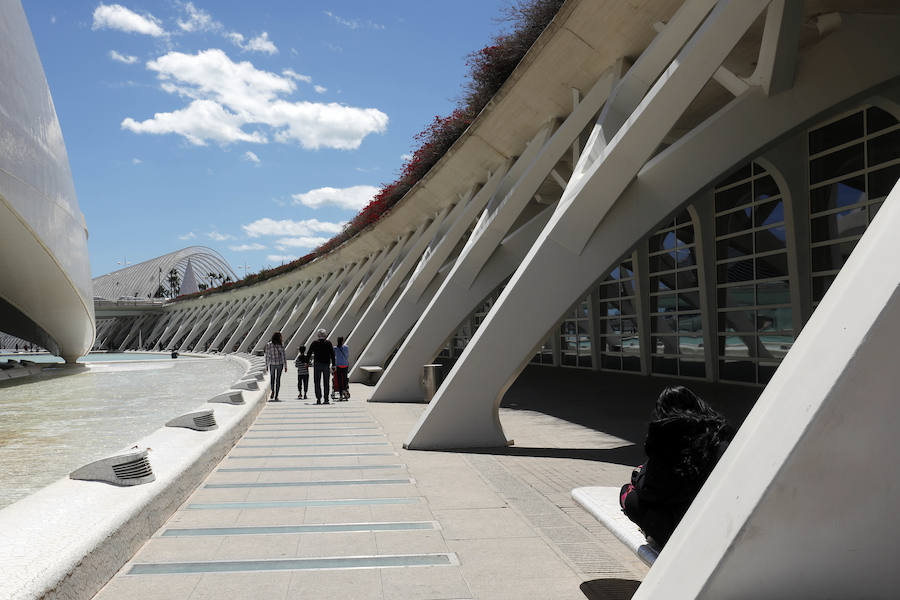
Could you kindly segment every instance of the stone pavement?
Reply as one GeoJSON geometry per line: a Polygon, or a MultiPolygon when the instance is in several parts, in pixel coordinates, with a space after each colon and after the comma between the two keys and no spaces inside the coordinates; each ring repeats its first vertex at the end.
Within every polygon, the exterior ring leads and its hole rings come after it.
{"type": "Polygon", "coordinates": [[[628,479],[635,446],[629,441],[532,410],[500,409],[506,434],[515,440],[513,448],[479,452],[427,452],[402,450],[402,444],[424,405],[365,403],[371,388],[352,384],[353,400],[325,406],[296,399],[296,372],[291,368],[284,380],[283,402],[268,404],[248,432],[194,494],[94,598],[99,600],[136,599],[272,598],[553,600],[630,598],[647,568],[569,498],[569,489],[582,485],[616,485],[628,479]]]}

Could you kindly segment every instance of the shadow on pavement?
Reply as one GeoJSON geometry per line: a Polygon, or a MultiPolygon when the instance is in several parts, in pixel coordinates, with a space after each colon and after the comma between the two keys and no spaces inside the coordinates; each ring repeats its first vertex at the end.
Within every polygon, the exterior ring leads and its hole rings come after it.
{"type": "Polygon", "coordinates": [[[583,582],[580,587],[586,598],[590,600],[630,600],[640,585],[640,581],[625,579],[597,579],[583,582]]]}

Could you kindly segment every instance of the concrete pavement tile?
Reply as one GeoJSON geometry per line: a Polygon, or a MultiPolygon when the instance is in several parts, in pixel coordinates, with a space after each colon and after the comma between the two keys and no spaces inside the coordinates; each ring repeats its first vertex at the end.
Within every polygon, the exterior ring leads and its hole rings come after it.
{"type": "Polygon", "coordinates": [[[305,557],[356,556],[368,556],[378,554],[374,532],[337,532],[335,533],[311,533],[303,534],[299,547],[299,556],[305,557]]]}
{"type": "Polygon", "coordinates": [[[241,509],[213,509],[211,510],[180,510],[173,514],[165,526],[168,527],[205,527],[228,526],[235,524],[238,521],[241,509]]]}
{"type": "Polygon", "coordinates": [[[380,531],[374,533],[377,547],[377,554],[417,554],[444,553],[448,552],[447,545],[440,531],[428,530],[414,530],[412,531],[380,531]]]}
{"type": "Polygon", "coordinates": [[[304,523],[308,524],[368,522],[373,520],[372,507],[367,505],[345,505],[342,506],[307,507],[307,511],[304,523]]]}
{"type": "MultiPolygon", "coordinates": [[[[358,485],[330,486],[325,485],[308,488],[310,499],[329,499],[342,498],[351,495],[357,498],[385,498],[412,497],[420,495],[413,484],[381,484],[377,485],[367,484],[358,485]]],[[[395,479],[403,479],[402,476],[395,479]]]]}
{"type": "Polygon", "coordinates": [[[266,535],[246,535],[224,536],[222,543],[208,560],[235,560],[277,558],[294,558],[298,556],[301,534],[270,534],[266,535]]]}
{"type": "Polygon", "coordinates": [[[189,597],[189,600],[220,600],[228,598],[237,598],[276,600],[283,600],[287,595],[292,576],[291,572],[243,572],[239,573],[212,573],[204,574],[200,582],[189,597]]]}
{"type": "Polygon", "coordinates": [[[372,505],[371,508],[372,521],[384,522],[387,521],[422,521],[435,520],[429,507],[426,502],[416,502],[418,503],[390,505],[372,505]]]}
{"type": "MultiPolygon", "coordinates": [[[[208,477],[205,483],[252,483],[257,481],[260,476],[260,472],[256,471],[240,472],[232,472],[216,470],[208,477]]],[[[219,464],[221,468],[240,468],[230,464],[226,460],[219,464]]]]}
{"type": "Polygon", "coordinates": [[[207,488],[203,485],[194,492],[189,502],[197,503],[239,502],[247,499],[250,492],[250,488],[207,488]]]}
{"type": "Polygon", "coordinates": [[[94,600],[119,600],[126,598],[133,600],[170,600],[178,598],[188,598],[202,578],[200,574],[187,574],[161,577],[152,575],[130,576],[119,574],[107,583],[94,598],[94,600]]]}
{"type": "Polygon", "coordinates": [[[260,509],[246,509],[242,511],[237,519],[235,524],[243,526],[294,525],[303,524],[308,507],[299,507],[268,508],[260,509]]]}
{"type": "Polygon", "coordinates": [[[543,579],[478,581],[470,583],[473,597],[481,599],[498,600],[585,600],[585,595],[580,588],[582,581],[580,577],[543,579]]]}
{"type": "Polygon", "coordinates": [[[534,537],[538,535],[530,525],[511,508],[474,508],[472,509],[434,509],[434,515],[443,528],[443,536],[447,539],[480,539],[534,537]]]}
{"type": "MultiPolygon", "coordinates": [[[[347,570],[295,572],[291,581],[287,598],[294,600],[381,600],[385,598],[382,592],[380,569],[356,569],[347,570]]],[[[399,600],[393,597],[389,600],[399,600]]]]}
{"type": "Polygon", "coordinates": [[[453,566],[421,567],[389,568],[381,571],[382,584],[385,598],[398,599],[414,598],[419,599],[442,599],[471,597],[469,587],[457,567],[453,566]]]}
{"type": "Polygon", "coordinates": [[[139,563],[166,562],[174,562],[208,560],[214,555],[223,542],[222,538],[206,536],[197,536],[195,537],[158,537],[152,538],[132,557],[131,561],[139,563]]]}
{"type": "Polygon", "coordinates": [[[501,539],[494,538],[487,540],[447,540],[448,548],[459,556],[461,567],[466,578],[470,582],[482,580],[491,581],[501,580],[548,579],[564,576],[577,576],[574,572],[542,538],[523,538],[501,539]]]}

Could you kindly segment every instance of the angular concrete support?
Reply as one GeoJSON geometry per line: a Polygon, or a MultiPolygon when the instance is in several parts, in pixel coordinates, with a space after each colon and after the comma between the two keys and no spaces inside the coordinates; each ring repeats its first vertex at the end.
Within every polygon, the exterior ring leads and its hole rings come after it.
{"type": "Polygon", "coordinates": [[[298,331],[300,326],[309,314],[310,307],[315,305],[323,294],[337,279],[342,271],[338,270],[327,274],[321,277],[302,294],[300,301],[296,304],[287,321],[281,330],[285,340],[292,340],[298,331]]]}
{"type": "Polygon", "coordinates": [[[381,322],[387,314],[396,291],[419,260],[427,248],[429,243],[440,229],[450,211],[449,207],[441,210],[429,224],[422,224],[412,238],[408,251],[391,267],[362,316],[361,316],[346,342],[353,347],[365,347],[381,322]]]}
{"type": "Polygon", "coordinates": [[[251,344],[255,345],[254,342],[263,329],[271,324],[273,315],[286,299],[294,292],[289,288],[283,290],[274,297],[269,300],[266,305],[257,317],[251,328],[247,332],[239,346],[238,352],[247,353],[251,344]]]}
{"type": "MultiPolygon", "coordinates": [[[[206,349],[207,343],[210,339],[217,335],[223,325],[231,316],[232,311],[240,305],[241,301],[232,301],[217,305],[207,326],[200,338],[196,341],[195,348],[206,349]]],[[[208,345],[211,349],[212,345],[211,340],[208,345]]]]}
{"type": "Polygon", "coordinates": [[[270,303],[273,302],[273,292],[269,292],[252,300],[253,305],[245,314],[226,343],[225,348],[232,348],[239,346],[235,351],[240,352],[240,345],[245,338],[249,330],[256,324],[263,313],[270,307],[270,303]]]}
{"type": "Polygon", "coordinates": [[[900,419],[896,390],[900,388],[900,371],[896,367],[896,347],[900,334],[900,268],[895,260],[884,260],[900,253],[900,186],[895,186],[766,388],[635,595],[635,600],[664,597],[672,599],[767,598],[894,598],[900,581],[894,551],[900,532],[900,521],[892,518],[900,501],[900,463],[886,458],[897,455],[896,424],[900,419]]]}
{"type": "Polygon", "coordinates": [[[322,313],[328,306],[339,288],[346,279],[353,276],[361,267],[360,262],[346,266],[336,273],[330,282],[324,286],[311,305],[307,313],[285,347],[286,355],[294,357],[300,345],[304,344],[311,334],[322,313]]]}
{"type": "Polygon", "coordinates": [[[332,326],[337,316],[357,290],[360,282],[370,269],[372,263],[384,254],[383,250],[363,260],[350,272],[344,277],[339,289],[333,294],[331,302],[322,314],[304,344],[308,347],[315,338],[315,332],[323,328],[330,332],[330,337],[334,340],[343,333],[333,330],[332,326]]]}
{"type": "Polygon", "coordinates": [[[165,346],[170,350],[174,350],[176,345],[182,336],[187,333],[202,313],[204,309],[201,307],[196,307],[196,308],[187,313],[185,317],[171,336],[171,338],[165,342],[165,346]]]}
{"type": "Polygon", "coordinates": [[[280,331],[284,334],[282,324],[285,324],[287,320],[300,298],[313,283],[312,281],[304,281],[292,288],[289,295],[281,304],[257,343],[250,352],[253,353],[263,351],[265,344],[276,331],[280,331]]]}
{"type": "Polygon", "coordinates": [[[185,352],[193,343],[209,326],[221,306],[216,304],[206,306],[205,311],[197,318],[193,326],[178,349],[179,352],[185,352]]]}
{"type": "MultiPolygon", "coordinates": [[[[239,301],[237,306],[231,307],[226,311],[222,311],[227,315],[226,321],[221,326],[210,344],[210,348],[217,348],[222,345],[226,338],[234,328],[236,323],[242,318],[249,308],[250,298],[244,298],[239,301]]],[[[225,352],[228,351],[226,346],[225,352]]]]}
{"type": "MultiPolygon", "coordinates": [[[[754,89],[736,99],[645,165],[625,193],[607,205],[609,189],[619,188],[625,165],[615,160],[610,171],[606,159],[586,170],[591,173],[574,186],[571,181],[554,215],[410,435],[406,444],[411,448],[433,448],[494,446],[506,444],[497,413],[500,400],[557,318],[611,266],[612,262],[691,196],[748,155],[833,106],[898,75],[897,63],[889,58],[899,52],[896,18],[854,16],[846,25],[809,50],[800,63],[803,67],[792,89],[770,97],[754,89]],[[576,241],[586,229],[592,230],[586,247],[576,241]],[[556,290],[552,295],[540,293],[547,288],[556,290]]],[[[710,57],[711,47],[691,41],[657,87],[677,81],[679,68],[700,68],[710,76],[717,64],[710,57]],[[692,54],[699,51],[700,67],[692,54]]],[[[609,160],[616,148],[630,147],[629,131],[647,133],[640,123],[653,101],[641,103],[644,110],[628,121],[602,156],[609,160]]],[[[742,15],[744,24],[752,20],[751,3],[721,3],[709,18],[727,8],[726,16],[742,15]]],[[[721,31],[706,22],[697,35],[712,38],[720,57],[728,48],[720,46],[721,31]]],[[[716,23],[727,26],[730,36],[740,35],[730,18],[716,23]]],[[[662,136],[671,115],[648,135],[662,136]]],[[[695,74],[687,84],[699,89],[706,82],[695,74]]],[[[667,112],[679,108],[666,101],[667,112]]]]}
{"type": "Polygon", "coordinates": [[[122,351],[126,350],[135,337],[142,337],[137,335],[143,326],[144,327],[159,315],[153,314],[155,315],[145,315],[138,317],[128,334],[119,346],[118,350],[122,351]]]}

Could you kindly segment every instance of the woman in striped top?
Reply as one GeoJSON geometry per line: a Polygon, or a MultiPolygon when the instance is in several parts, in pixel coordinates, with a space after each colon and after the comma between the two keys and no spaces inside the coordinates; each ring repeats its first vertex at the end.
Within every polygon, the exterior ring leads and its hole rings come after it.
{"type": "Polygon", "coordinates": [[[271,386],[270,401],[280,401],[278,397],[280,386],[280,382],[282,371],[287,372],[285,352],[283,344],[281,332],[275,332],[272,337],[265,347],[265,360],[266,366],[270,373],[270,382],[271,386]]]}

